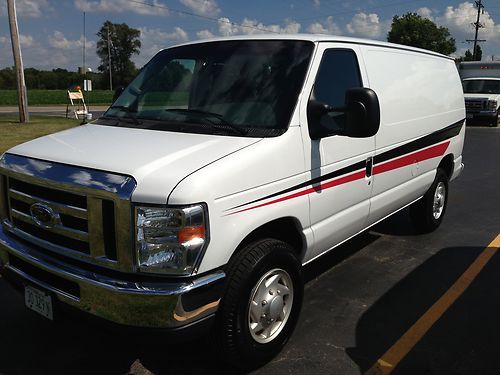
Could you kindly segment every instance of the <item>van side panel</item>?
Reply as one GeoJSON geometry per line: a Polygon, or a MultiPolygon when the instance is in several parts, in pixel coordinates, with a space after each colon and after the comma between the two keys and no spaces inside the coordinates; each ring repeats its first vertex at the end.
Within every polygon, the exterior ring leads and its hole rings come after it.
{"type": "MultiPolygon", "coordinates": [[[[293,189],[304,183],[309,176],[304,171],[304,156],[300,126],[291,126],[286,133],[279,137],[267,138],[218,160],[183,179],[168,197],[168,205],[181,205],[196,202],[205,202],[208,208],[210,227],[210,240],[198,272],[201,273],[214,269],[226,264],[243,239],[256,229],[265,224],[281,218],[291,218],[296,224],[306,247],[311,246],[312,240],[310,225],[308,195],[299,193],[304,189],[293,189]]],[[[296,250],[302,252],[303,248],[296,250]]]]}
{"type": "Polygon", "coordinates": [[[395,210],[422,196],[432,183],[435,175],[435,170],[444,156],[452,154],[454,160],[461,156],[463,144],[463,121],[465,117],[464,100],[458,72],[453,61],[449,59],[408,51],[379,47],[363,46],[362,50],[370,86],[378,95],[381,111],[381,122],[379,131],[376,137],[376,152],[374,168],[374,182],[370,214],[368,224],[373,223],[395,210]],[[444,128],[455,126],[443,136],[444,128]],[[415,147],[404,147],[412,142],[415,147]],[[377,166],[377,155],[379,162],[377,166]]]}

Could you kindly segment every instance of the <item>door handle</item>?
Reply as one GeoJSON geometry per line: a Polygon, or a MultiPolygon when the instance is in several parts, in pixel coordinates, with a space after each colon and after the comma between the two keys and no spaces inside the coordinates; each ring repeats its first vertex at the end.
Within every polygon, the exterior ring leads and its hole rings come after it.
{"type": "Polygon", "coordinates": [[[369,178],[372,176],[373,164],[373,157],[368,157],[366,161],[366,177],[369,178]]]}

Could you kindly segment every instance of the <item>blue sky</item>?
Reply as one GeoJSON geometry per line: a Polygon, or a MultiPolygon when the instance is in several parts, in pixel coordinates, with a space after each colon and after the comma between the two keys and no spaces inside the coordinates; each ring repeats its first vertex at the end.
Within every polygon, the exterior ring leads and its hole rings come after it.
{"type": "MultiPolygon", "coordinates": [[[[430,19],[439,25],[448,27],[457,44],[457,55],[463,55],[466,49],[472,47],[464,41],[474,37],[473,23],[478,15],[472,1],[429,0],[367,0],[349,1],[327,0],[257,0],[247,1],[213,0],[16,0],[24,66],[42,69],[64,68],[75,71],[83,63],[83,11],[86,15],[86,64],[95,70],[99,64],[95,51],[96,33],[107,19],[115,23],[126,23],[132,27],[140,29],[142,46],[140,55],[133,58],[137,65],[141,66],[161,48],[187,41],[214,36],[244,34],[253,34],[265,31],[277,32],[309,32],[342,35],[385,40],[393,16],[412,11],[430,19]]],[[[491,60],[492,54],[500,61],[500,0],[484,0],[485,8],[480,20],[485,27],[480,30],[479,38],[488,40],[481,44],[483,51],[483,59],[491,60]]],[[[0,3],[0,67],[13,66],[7,15],[6,1],[0,3]]]]}

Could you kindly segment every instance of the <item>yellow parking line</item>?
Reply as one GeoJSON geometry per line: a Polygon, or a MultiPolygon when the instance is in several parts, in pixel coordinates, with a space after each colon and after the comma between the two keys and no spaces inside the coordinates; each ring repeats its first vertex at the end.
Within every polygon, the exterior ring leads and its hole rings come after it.
{"type": "Polygon", "coordinates": [[[446,311],[463,293],[469,286],[500,247],[500,233],[480,254],[469,267],[433,306],[429,308],[403,336],[366,372],[365,375],[387,375],[391,373],[398,364],[419,341],[434,324],[446,311]]]}

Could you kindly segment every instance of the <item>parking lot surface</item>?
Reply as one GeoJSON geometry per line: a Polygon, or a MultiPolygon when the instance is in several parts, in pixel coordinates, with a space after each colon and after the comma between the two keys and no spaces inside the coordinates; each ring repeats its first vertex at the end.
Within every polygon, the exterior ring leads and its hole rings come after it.
{"type": "MultiPolygon", "coordinates": [[[[464,154],[465,169],[460,178],[451,183],[447,212],[442,225],[435,233],[417,236],[409,220],[407,210],[399,212],[307,266],[305,272],[307,281],[301,318],[290,342],[272,362],[254,372],[258,374],[384,374],[500,374],[500,256],[493,247],[499,245],[494,240],[500,232],[500,128],[467,128],[464,154]]],[[[160,336],[151,337],[107,330],[72,317],[64,317],[55,324],[25,309],[23,297],[0,279],[0,374],[161,374],[222,373],[232,371],[216,360],[211,347],[206,340],[183,343],[169,343],[160,336]]]]}

